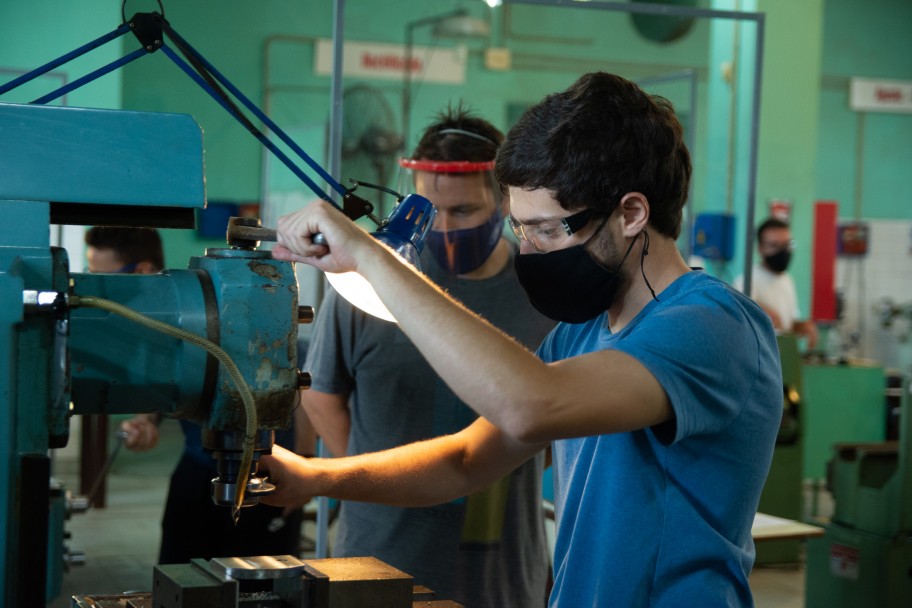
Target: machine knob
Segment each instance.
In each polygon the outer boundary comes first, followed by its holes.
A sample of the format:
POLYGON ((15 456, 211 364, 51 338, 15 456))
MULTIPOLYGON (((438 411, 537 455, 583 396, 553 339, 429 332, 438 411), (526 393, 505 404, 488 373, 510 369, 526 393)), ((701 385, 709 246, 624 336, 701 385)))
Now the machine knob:
POLYGON ((310 389, 312 382, 312 378, 310 373, 298 370, 297 379, 297 389, 310 389))
POLYGON ((312 322, 315 315, 313 306, 303 306, 298 306, 298 323, 303 323, 307 324, 312 322))
POLYGON ((65 566, 65 570, 69 572, 69 567, 74 566, 82 566, 86 564, 86 556, 83 550, 74 550, 72 551, 67 551, 64 556, 65 566))
POLYGON ((90 509, 91 505, 88 497, 83 495, 74 495, 68 491, 65 496, 66 498, 66 502, 67 512, 71 514, 74 513, 84 513, 90 509))

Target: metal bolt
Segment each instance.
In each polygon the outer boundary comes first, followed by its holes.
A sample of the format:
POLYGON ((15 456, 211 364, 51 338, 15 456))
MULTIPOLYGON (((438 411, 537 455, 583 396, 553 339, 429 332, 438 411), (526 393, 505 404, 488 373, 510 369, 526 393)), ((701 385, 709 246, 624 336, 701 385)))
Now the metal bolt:
POLYGON ((311 323, 313 320, 315 315, 313 306, 307 306, 303 305, 298 307, 298 323, 311 323))
POLYGON ((310 389, 312 382, 312 378, 310 373, 298 370, 297 379, 297 389, 310 389))

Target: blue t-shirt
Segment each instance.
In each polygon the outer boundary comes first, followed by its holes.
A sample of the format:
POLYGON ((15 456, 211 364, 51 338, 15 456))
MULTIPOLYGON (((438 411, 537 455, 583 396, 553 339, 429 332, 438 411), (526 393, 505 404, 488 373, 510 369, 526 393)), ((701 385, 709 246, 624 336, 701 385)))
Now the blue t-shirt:
POLYGON ((605 314, 583 324, 560 324, 543 343, 538 354, 547 363, 599 350, 617 349, 635 358, 654 375, 668 395, 675 418, 650 429, 556 441, 554 445, 555 489, 558 526, 555 555, 555 582, 550 606, 681 607, 752 606, 748 577, 754 558, 751 526, 769 467, 782 412, 782 382, 776 338, 768 316, 751 300, 703 272, 693 271, 677 279, 618 333, 611 333, 605 314))

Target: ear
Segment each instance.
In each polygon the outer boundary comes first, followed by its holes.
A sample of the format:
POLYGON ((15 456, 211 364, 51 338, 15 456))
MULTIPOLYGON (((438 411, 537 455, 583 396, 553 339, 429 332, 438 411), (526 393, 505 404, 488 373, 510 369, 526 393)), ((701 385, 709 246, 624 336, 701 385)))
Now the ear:
POLYGON ((624 236, 631 237, 635 236, 645 229, 649 221, 650 211, 649 201, 646 196, 638 192, 631 192, 624 195, 621 200, 619 206, 622 217, 624 236))
POLYGON ((152 263, 148 261, 142 261, 138 262, 134 271, 135 274, 153 274, 157 273, 157 271, 152 263))

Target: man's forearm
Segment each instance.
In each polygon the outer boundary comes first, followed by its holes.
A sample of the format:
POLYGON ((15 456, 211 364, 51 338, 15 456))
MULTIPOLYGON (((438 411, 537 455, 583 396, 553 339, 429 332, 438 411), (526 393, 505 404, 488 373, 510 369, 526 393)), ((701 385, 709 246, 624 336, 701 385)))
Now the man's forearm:
POLYGON ((337 459, 314 459, 306 462, 307 471, 305 476, 313 481, 312 494, 328 496, 345 500, 373 502, 395 506, 426 506, 440 504, 482 489, 514 469, 543 448, 514 441, 504 435, 485 420, 480 419, 462 432, 375 453, 337 459))

